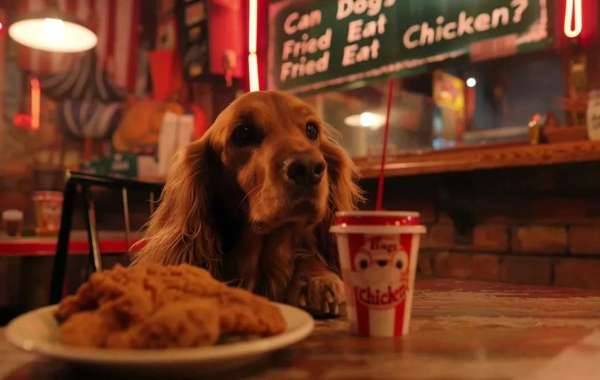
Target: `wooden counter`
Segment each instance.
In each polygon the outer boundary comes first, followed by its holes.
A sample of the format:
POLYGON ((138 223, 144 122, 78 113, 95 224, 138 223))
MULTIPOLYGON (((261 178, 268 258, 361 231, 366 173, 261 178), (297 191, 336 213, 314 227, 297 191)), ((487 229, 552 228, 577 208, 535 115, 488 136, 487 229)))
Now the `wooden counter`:
MULTIPOLYGON (((401 339, 369 339, 349 335, 347 323, 341 319, 318 321, 314 332, 305 340, 279 352, 260 363, 233 373, 225 373, 209 378, 266 380, 285 379, 417 379, 425 380, 444 379, 468 379, 472 380, 513 379, 555 380, 574 379, 582 380, 597 379, 600 372, 600 321, 600 293, 582 290, 431 279, 418 280, 414 303, 414 316, 411 334, 401 339)), ((109 379, 124 378, 117 373, 100 375, 83 368, 72 368, 56 361, 47 361, 9 347, 0 330, 0 379, 7 380, 109 379)), ((124 377, 133 380, 137 377, 124 377)))
MULTIPOLYGON (((0 258, 7 257, 31 257, 54 256, 56 251, 57 240, 58 236, 46 236, 24 237, 20 238, 12 237, 0 232, 0 258)), ((130 242, 125 241, 124 236, 124 232, 110 231, 99 231, 100 240, 99 245, 101 254, 123 254, 129 251, 129 247, 141 238, 141 234, 136 232, 130 232, 130 242)), ((88 254, 89 247, 87 239, 87 235, 85 231, 72 231, 71 238, 69 244, 69 254, 84 255, 88 254)))
MULTIPOLYGON (((393 157, 389 159, 385 169, 385 176, 405 176, 451 172, 459 172, 488 169, 561 164, 579 162, 600 161, 600 141, 579 141, 573 142, 538 145, 508 144, 460 148, 456 149, 393 157)), ((362 178, 376 178, 379 174, 379 164, 373 160, 357 159, 355 161, 359 167, 362 178)))

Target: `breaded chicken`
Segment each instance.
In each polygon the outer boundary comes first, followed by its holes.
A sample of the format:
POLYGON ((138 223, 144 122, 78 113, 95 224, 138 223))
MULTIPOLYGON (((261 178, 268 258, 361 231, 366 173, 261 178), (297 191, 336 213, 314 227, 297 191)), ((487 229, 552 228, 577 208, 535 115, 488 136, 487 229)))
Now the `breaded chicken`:
POLYGON ((109 348, 121 348, 150 349, 195 347, 216 344, 220 334, 219 313, 216 303, 208 298, 188 301, 177 301, 166 305, 143 321, 126 330, 110 333, 105 346, 109 348))
POLYGON ((266 299, 241 289, 231 288, 217 281, 205 270, 185 264, 176 266, 147 265, 125 268, 118 266, 111 270, 93 274, 89 280, 79 288, 75 295, 67 297, 60 303, 56 316, 60 325, 60 340, 70 345, 114 348, 128 348, 143 349, 177 347, 192 347, 214 344, 222 334, 244 334, 268 336, 284 332, 286 324, 278 308, 266 299))

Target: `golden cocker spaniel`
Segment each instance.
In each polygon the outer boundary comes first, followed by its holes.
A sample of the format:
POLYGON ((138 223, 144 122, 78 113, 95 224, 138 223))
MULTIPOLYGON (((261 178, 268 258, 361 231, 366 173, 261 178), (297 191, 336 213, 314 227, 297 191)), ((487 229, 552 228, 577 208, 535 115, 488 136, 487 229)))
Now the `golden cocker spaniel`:
POLYGON ((337 255, 334 238, 328 231, 336 210, 352 210, 361 196, 355 181, 355 167, 347 154, 332 138, 331 131, 307 104, 292 95, 278 92, 265 91, 249 93, 237 99, 222 112, 203 137, 179 152, 169 173, 159 206, 149 222, 144 245, 133 262, 157 262, 166 264, 191 263, 207 268, 215 277, 271 298, 302 307, 316 315, 338 315, 345 301, 343 285, 336 271, 337 255))

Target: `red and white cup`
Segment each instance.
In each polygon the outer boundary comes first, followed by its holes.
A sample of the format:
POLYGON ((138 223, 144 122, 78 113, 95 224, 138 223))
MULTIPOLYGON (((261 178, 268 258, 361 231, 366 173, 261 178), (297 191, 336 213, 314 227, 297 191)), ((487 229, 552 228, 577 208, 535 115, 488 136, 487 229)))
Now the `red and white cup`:
POLYGON ((355 211, 353 212, 338 212, 334 223, 329 231, 336 235, 341 269, 347 298, 347 313, 353 333, 363 336, 382 337, 402 336, 408 333, 410 324, 414 284, 421 235, 427 231, 421 223, 419 212, 381 211, 355 211))

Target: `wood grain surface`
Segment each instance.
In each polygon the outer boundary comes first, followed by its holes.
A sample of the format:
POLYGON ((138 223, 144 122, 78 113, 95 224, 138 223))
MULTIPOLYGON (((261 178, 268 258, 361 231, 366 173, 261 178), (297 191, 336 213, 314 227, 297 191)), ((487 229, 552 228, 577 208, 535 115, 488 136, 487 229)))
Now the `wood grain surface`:
MULTIPOLYGON (((595 161, 600 160, 600 141, 577 141, 542 145, 504 144, 454 149, 445 151, 427 152, 389 158, 385 168, 385 176, 403 176, 489 169, 530 166, 547 165, 595 161)), ((355 159, 363 178, 373 178, 379 175, 379 163, 374 160, 360 159, 355 159)))
MULTIPOLYGON (((411 334, 397 339, 356 337, 349 334, 347 323, 342 319, 318 321, 314 332, 309 338, 272 356, 267 360, 234 373, 219 374, 216 379, 384 379, 542 379, 547 380, 576 378, 580 380, 595 379, 600 370, 600 340, 595 330, 600 328, 600 292, 583 290, 432 279, 420 279, 414 301, 414 316, 411 334), (569 363, 577 363, 576 367, 569 367, 569 363)), ((118 378, 118 374, 98 376, 81 368, 75 369, 58 362, 42 360, 12 348, 0 337, 0 379, 7 380, 103 379, 118 378)))

